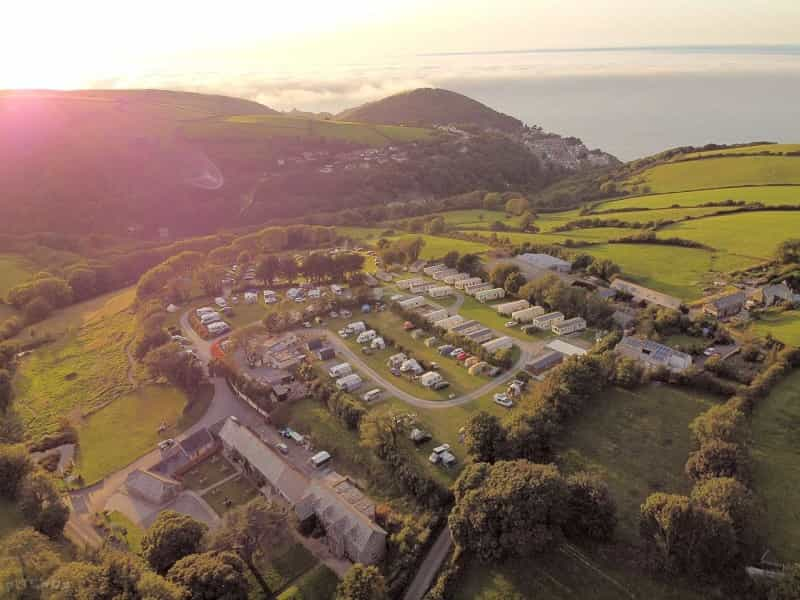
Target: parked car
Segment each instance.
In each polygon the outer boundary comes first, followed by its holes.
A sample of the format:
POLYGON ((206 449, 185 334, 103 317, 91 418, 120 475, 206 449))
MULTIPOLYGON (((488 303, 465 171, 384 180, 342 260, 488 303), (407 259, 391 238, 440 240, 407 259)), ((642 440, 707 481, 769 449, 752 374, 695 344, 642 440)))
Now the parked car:
POLYGON ((513 405, 513 401, 504 393, 498 393, 494 395, 494 402, 497 404, 506 408, 511 408, 513 405))
POLYGON ((708 357, 712 356, 718 353, 715 347, 711 347, 704 350, 703 354, 708 357))
POLYGON ((504 326, 507 328, 512 328, 516 326, 518 324, 514 321, 507 321, 504 326))
POLYGON ((453 358, 457 357, 460 354, 464 352, 464 348, 456 348, 449 353, 449 356, 453 358))
POLYGON ((278 443, 277 445, 276 443, 276 447, 282 454, 287 455, 289 452, 288 446, 286 444, 282 443, 278 443))
POLYGON ((449 382, 445 380, 441 380, 436 383, 432 386, 434 390, 441 390, 446 388, 449 387, 449 382))
POLYGON ((471 356, 470 354, 466 352, 461 352, 456 358, 456 360, 460 361, 464 361, 471 356))

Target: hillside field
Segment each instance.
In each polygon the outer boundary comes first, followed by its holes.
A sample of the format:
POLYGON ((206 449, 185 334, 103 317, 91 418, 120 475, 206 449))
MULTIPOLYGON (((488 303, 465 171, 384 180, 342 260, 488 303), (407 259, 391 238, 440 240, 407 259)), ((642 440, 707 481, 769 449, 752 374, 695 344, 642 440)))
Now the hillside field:
POLYGON ((628 197, 614 200, 610 200, 594 205, 593 211, 603 211, 635 208, 640 209, 662 209, 672 207, 676 205, 682 207, 694 207, 707 203, 717 203, 729 200, 751 203, 759 202, 767 206, 784 205, 800 205, 800 186, 782 185, 769 186, 755 186, 713 189, 693 191, 656 194, 628 197))
POLYGON ((707 156, 726 155, 744 155, 767 154, 779 155, 787 153, 793 153, 800 152, 800 144, 758 144, 755 145, 697 152, 684 154, 676 157, 675 161, 690 159, 707 156))
POLYGON ((800 347, 800 311, 796 310, 783 311, 779 312, 770 310, 761 314, 759 319, 751 322, 750 329, 760 336, 764 336, 768 333, 772 334, 775 338, 786 344, 800 347))
POLYGON ((10 289, 24 282, 35 272, 36 268, 32 262, 24 257, 13 254, 0 254, 0 298, 5 298, 10 289))
POLYGON ((765 535, 768 548, 773 551, 772 560, 800 562, 800 372, 796 371, 775 387, 767 398, 759 401, 754 412, 751 431, 753 467, 753 488, 765 504, 759 528, 765 535))

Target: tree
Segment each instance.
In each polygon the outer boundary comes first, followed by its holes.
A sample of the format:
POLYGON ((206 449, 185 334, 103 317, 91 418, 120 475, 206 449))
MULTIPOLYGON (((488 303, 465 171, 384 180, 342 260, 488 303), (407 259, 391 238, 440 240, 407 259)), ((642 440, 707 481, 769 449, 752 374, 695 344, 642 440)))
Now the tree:
POLYGON ((18 504, 21 512, 25 518, 36 530, 52 539, 56 538, 61 536, 69 516, 69 509, 62 500, 59 492, 50 476, 41 471, 36 471, 28 474, 21 482, 18 492, 18 504))
POLYGON ((528 282, 520 289, 518 294, 522 298, 527 299, 532 305, 541 305, 545 303, 545 299, 550 294, 550 290, 554 287, 563 285, 557 275, 550 273, 546 275, 528 282))
POLYGON ((388 595, 384 579, 379 570, 374 566, 367 566, 360 564, 354 564, 347 572, 337 588, 335 600, 388 600, 388 595))
POLYGON ((279 274, 283 276, 289 284, 292 284, 298 273, 298 267, 293 257, 288 256, 279 258, 279 266, 278 270, 279 274))
POLYGON ((248 586, 246 577, 244 573, 244 564, 238 556, 231 552, 206 552, 201 554, 192 554, 181 559, 172 566, 168 573, 168 580, 187 589, 191 600, 248 600, 248 586))
POLYGON ((483 561, 496 561, 506 556, 526 556, 531 553, 543 551, 554 544, 561 536, 561 527, 567 518, 566 509, 567 491, 565 483, 555 466, 532 463, 524 460, 498 462, 494 464, 478 463, 467 466, 454 485, 455 505, 449 517, 449 527, 454 540, 464 549, 472 552, 483 561))
POLYGON ((510 273, 504 282, 503 287, 508 294, 515 295, 519 292, 520 289, 527 281, 525 277, 520 271, 510 273))
POLYGON ((794 238, 792 239, 788 239, 779 244, 776 251, 776 256, 779 261, 785 264, 800 262, 800 239, 794 238))
POLYGON ((7 412, 13 399, 12 377, 8 370, 0 368, 0 414, 7 412))
POLYGON ((167 343, 148 352, 144 359, 145 364, 155 375, 164 377, 169 381, 185 390, 190 391, 196 390, 203 378, 203 371, 202 367, 192 354, 186 353, 177 343, 167 343))
POLYGON ((71 270, 67 277, 67 282, 73 293, 74 299, 78 301, 84 300, 93 297, 97 292, 97 276, 94 270, 85 266, 80 266, 71 270))
POLYGON ((696 481, 712 478, 723 477, 732 477, 744 481, 749 480, 749 471, 747 458, 744 449, 740 445, 713 439, 704 442, 697 451, 691 453, 685 467, 686 474, 696 481))
POLYGON ((205 294, 209 296, 216 296, 220 294, 222 290, 222 280, 225 276, 225 271, 222 267, 212 264, 210 264, 200 271, 197 277, 200 284, 205 294))
POLYGON ((467 273, 471 276, 476 276, 482 271, 482 263, 479 256, 475 254, 469 253, 460 256, 456 265, 458 271, 467 273))
POLYGON ((24 446, 20 445, 2 445, 0 448, 0 496, 9 500, 13 500, 17 497, 20 484, 25 477, 32 469, 33 465, 24 446))
POLYGON ((61 559, 57 551, 57 547, 44 536, 30 528, 25 528, 13 532, 0 543, 0 590, 4 590, 0 596, 19 599, 38 598, 41 591, 42 585, 61 564, 61 559))
POLYGON ((179 560, 186 556, 200 552, 204 536, 207 530, 206 526, 188 516, 170 510, 161 512, 148 530, 141 542, 142 550, 142 556, 156 572, 163 575, 179 560))
POLYGON ((42 297, 37 296, 24 306, 24 314, 25 322, 29 324, 37 323, 47 318, 52 313, 53 308, 49 302, 42 297))
POLYGON ((446 253, 443 259, 443 263, 449 268, 456 268, 460 257, 459 252, 454 250, 446 253))
POLYGON ((501 456, 505 442, 505 430, 497 417, 481 411, 470 418, 467 422, 465 428, 464 443, 468 453, 477 462, 493 463, 501 456))
POLYGON ((361 444, 372 449, 378 457, 384 459, 393 454, 397 451, 398 441, 405 429, 405 421, 401 414, 393 412, 387 413, 378 413, 372 410, 360 421, 361 444))
POLYGON ((535 233, 539 231, 538 227, 534 225, 535 215, 530 211, 525 211, 520 218, 520 229, 524 232, 535 233))
POLYGON ((440 215, 427 221, 424 226, 424 231, 429 234, 434 235, 440 234, 444 232, 446 227, 444 219, 440 215))
POLYGON ((733 478, 727 477, 707 479, 698 483, 693 489, 691 495, 692 502, 706 509, 715 511, 727 517, 731 522, 740 545, 745 551, 757 549, 759 535, 755 525, 760 511, 755 496, 745 485, 733 478))
POLYGON ((503 287, 508 276, 513 273, 520 271, 519 267, 512 263, 499 263, 490 270, 489 276, 491 283, 496 287, 503 287))
POLYGON ((510 214, 518 216, 523 215, 529 208, 529 203, 527 199, 522 197, 516 197, 508 200, 505 205, 505 211, 510 214))
POLYGON ((617 523, 616 510, 616 505, 605 483, 595 476, 584 472, 579 472, 567 477, 569 517, 565 525, 565 531, 568 535, 588 537, 595 540, 606 541, 611 539, 617 523))
POLYGON ((701 445, 707 441, 714 440, 736 443, 745 439, 747 431, 747 422, 744 414, 728 403, 713 406, 694 419, 690 425, 691 430, 697 443, 701 445))
POLYGON ((276 547, 288 534, 292 514, 276 503, 261 496, 245 504, 230 511, 224 516, 222 524, 212 537, 211 548, 235 552, 248 567, 266 595, 271 598, 272 593, 267 583, 255 564, 255 556, 257 552, 268 553, 269 548, 276 547))

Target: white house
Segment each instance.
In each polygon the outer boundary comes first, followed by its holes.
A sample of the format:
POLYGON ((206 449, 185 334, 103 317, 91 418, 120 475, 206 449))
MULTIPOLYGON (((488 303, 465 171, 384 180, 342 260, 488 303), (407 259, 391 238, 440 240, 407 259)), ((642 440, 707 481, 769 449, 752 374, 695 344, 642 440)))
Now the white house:
POLYGON ((340 378, 350 374, 353 372, 350 363, 340 363, 329 368, 329 376, 332 378, 340 378))
POLYGON ((475 299, 479 302, 484 303, 490 301, 501 299, 505 297, 505 290, 502 288, 493 288, 481 291, 480 291, 475 294, 475 299))
POLYGON ((570 319, 559 321, 554 321, 551 326, 551 331, 557 335, 564 335, 579 331, 585 330, 587 326, 586 321, 580 317, 575 317, 570 319))
POLYGON ((498 313, 504 315, 510 315, 514 312, 529 308, 530 304, 527 300, 521 299, 519 300, 513 301, 500 304, 495 307, 498 313))
POLYGON ((534 318, 532 322, 533 326, 542 330, 548 330, 552 329, 553 324, 563 321, 564 317, 563 313, 555 311, 557 312, 547 313, 534 318))
POLYGON ((428 294, 433 298, 440 298, 448 296, 452 293, 452 288, 448 286, 440 286, 436 287, 433 287, 428 290, 428 294))
POLYGON ((436 385, 443 380, 442 376, 438 373, 434 371, 430 371, 420 376, 419 383, 423 386, 427 388, 431 388, 436 385))
POLYGON ((340 390, 346 392, 351 392, 356 390, 362 385, 363 381, 358 374, 352 373, 341 378, 336 380, 336 387, 340 390))
POLYGON ((486 351, 492 353, 500 350, 509 348, 513 347, 513 339, 507 336, 503 336, 484 343, 483 342, 482 346, 486 351))
POLYGON ((401 307, 407 310, 411 310, 423 306, 426 302, 424 296, 413 296, 413 297, 402 300, 398 303, 401 307))
POLYGON ((518 323, 530 323, 535 318, 545 313, 545 309, 540 306, 532 306, 527 308, 515 311, 511 313, 511 319, 518 323))

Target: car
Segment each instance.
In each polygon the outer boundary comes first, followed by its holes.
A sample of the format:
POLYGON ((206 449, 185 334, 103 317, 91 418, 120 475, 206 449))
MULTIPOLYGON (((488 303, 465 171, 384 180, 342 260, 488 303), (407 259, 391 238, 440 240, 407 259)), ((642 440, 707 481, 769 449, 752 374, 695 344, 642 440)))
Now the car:
POLYGON ((506 394, 502 393, 498 393, 494 395, 493 399, 495 403, 506 408, 510 408, 513 406, 513 402, 506 394))
POLYGON ((704 350, 703 354, 708 357, 712 356, 718 353, 715 347, 711 347, 704 350))
POLYGON ((464 361, 471 356, 468 352, 463 352, 456 356, 456 360, 460 361, 464 361))
POLYGON ((338 331, 338 335, 343 338, 345 338, 349 337, 350 333, 350 331, 346 329, 342 329, 338 331))
POLYGON ((401 372, 400 370, 396 368, 392 368, 391 370, 391 374, 395 376, 401 376, 401 372))
POLYGON ((446 388, 450 385, 448 381, 442 380, 436 383, 432 386, 434 390, 441 390, 446 388))
POLYGON ((305 300, 305 298, 301 296, 298 296, 293 300, 297 303, 303 303, 305 300))
POLYGON ((279 443, 275 445, 277 446, 276 447, 282 454, 286 455, 289 453, 289 449, 287 445, 283 443, 279 443))
POLYGON ((512 328, 516 326, 518 324, 514 321, 509 321, 504 324, 504 326, 507 328, 512 328))
POLYGON ((175 440, 171 438, 162 441, 158 443, 158 446, 159 450, 163 451, 167 450, 175 445, 175 440))
POLYGON ((287 439, 291 439, 291 432, 289 429, 285 428, 279 431, 280 435, 285 438, 287 439))
POLYGON ((307 322, 303 322, 303 327, 306 328, 312 328, 312 324, 310 322, 306 321, 307 322))
POLYGON ((464 352, 464 348, 457 348, 449 352, 449 356, 453 358, 457 357, 460 354, 464 352))
POLYGON ((442 454, 442 453, 450 450, 450 445, 447 443, 445 443, 433 448, 433 453, 438 454, 442 454))

